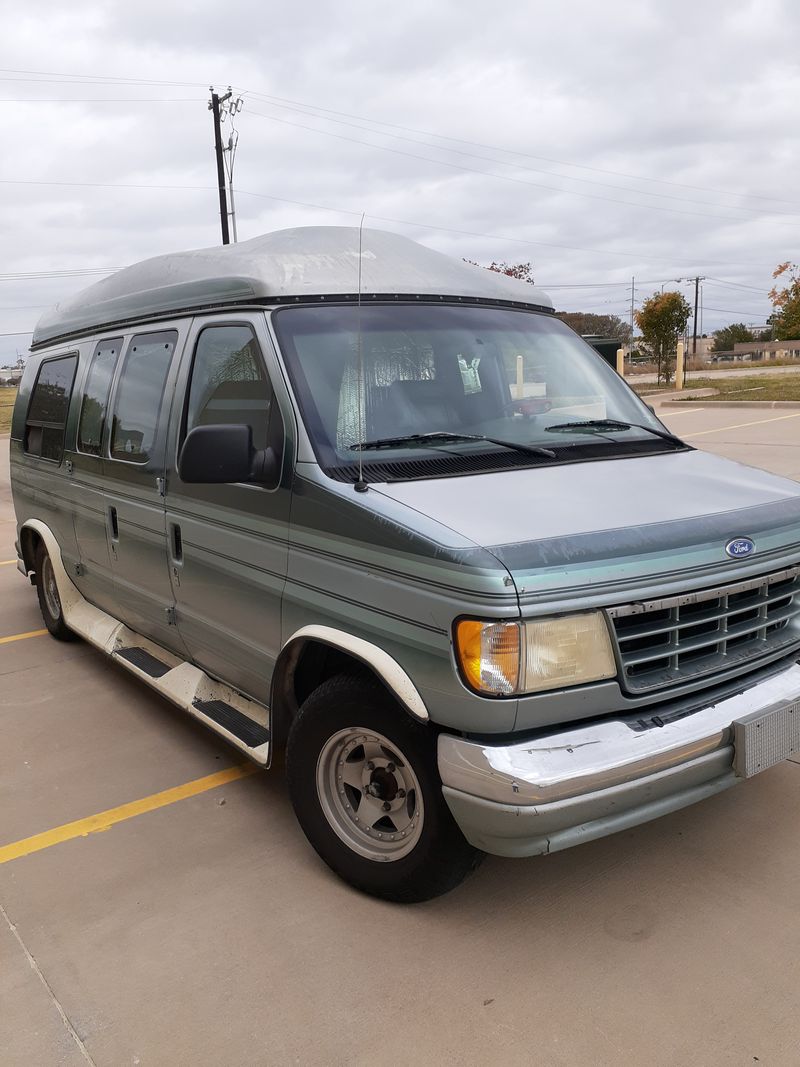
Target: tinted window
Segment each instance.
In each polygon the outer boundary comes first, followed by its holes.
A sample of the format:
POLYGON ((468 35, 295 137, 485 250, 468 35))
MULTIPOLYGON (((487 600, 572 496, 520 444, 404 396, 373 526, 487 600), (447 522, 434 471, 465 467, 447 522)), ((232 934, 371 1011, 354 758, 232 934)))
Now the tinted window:
POLYGON ((129 343, 122 372, 116 392, 110 451, 111 458, 143 464, 149 459, 152 450, 167 377, 177 338, 177 331, 136 335, 129 343))
POLYGON ((26 421, 25 440, 25 449, 29 454, 60 462, 63 454, 64 435, 71 392, 78 360, 77 353, 47 361, 41 365, 32 394, 26 421))
POLYGON ((122 345, 122 337, 99 342, 95 350, 87 380, 82 402, 78 433, 78 449, 83 452, 99 456, 109 390, 114 370, 122 345))
POLYGON ((253 444, 256 449, 266 448, 269 416, 272 393, 257 342, 250 326, 223 326, 204 329, 199 336, 194 358, 187 411, 186 433, 197 426, 220 424, 250 425, 253 431, 253 444))

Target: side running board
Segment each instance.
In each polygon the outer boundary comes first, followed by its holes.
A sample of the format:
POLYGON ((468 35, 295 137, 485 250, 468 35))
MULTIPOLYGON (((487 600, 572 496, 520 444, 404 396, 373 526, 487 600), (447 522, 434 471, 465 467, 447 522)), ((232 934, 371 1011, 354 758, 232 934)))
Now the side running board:
MULTIPOLYGON (((231 688, 211 678, 195 666, 175 656, 117 622, 110 654, 114 660, 232 744, 256 763, 266 767, 269 762, 269 712, 264 706, 248 699, 231 688)), ((99 610, 86 605, 92 613, 99 610)))
POLYGON ((52 563, 66 624, 73 631, 176 705, 200 721, 259 765, 269 766, 270 753, 269 712, 267 707, 246 697, 232 688, 212 678, 200 669, 132 630, 112 616, 87 602, 64 569, 59 548, 48 528, 36 520, 26 524, 43 536, 52 563))

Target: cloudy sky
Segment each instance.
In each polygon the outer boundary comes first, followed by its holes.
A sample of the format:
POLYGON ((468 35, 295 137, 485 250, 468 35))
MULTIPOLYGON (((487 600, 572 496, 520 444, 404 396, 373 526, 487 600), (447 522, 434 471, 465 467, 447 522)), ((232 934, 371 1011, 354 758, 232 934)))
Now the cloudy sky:
POLYGON ((703 331, 734 321, 765 322, 773 266, 800 257, 800 139, 798 135, 800 4, 779 0, 671 0, 493 4, 471 0, 409 0, 397 5, 311 0, 295 4, 226 0, 49 3, 0 0, 4 31, 0 48, 0 335, 0 365, 23 350, 41 309, 101 276, 76 272, 121 266, 164 252, 220 242, 208 85, 233 88, 243 98, 234 178, 240 239, 292 225, 354 223, 365 210, 368 225, 395 230, 445 252, 485 263, 530 261, 559 308, 629 315, 631 277, 635 275, 637 303, 663 286, 694 292, 674 279, 703 274, 703 331))

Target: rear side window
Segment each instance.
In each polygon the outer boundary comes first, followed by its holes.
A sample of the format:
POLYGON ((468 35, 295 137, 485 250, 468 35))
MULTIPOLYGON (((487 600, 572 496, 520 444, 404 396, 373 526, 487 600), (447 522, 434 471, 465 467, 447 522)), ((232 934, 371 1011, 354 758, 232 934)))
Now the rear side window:
POLYGON ((32 393, 25 424, 25 451, 31 455, 58 462, 63 458, 64 438, 71 393, 78 361, 78 354, 73 354, 43 362, 39 370, 32 393))
POLYGON ((99 341, 93 356, 81 405, 78 433, 78 451, 99 457, 110 384, 122 345, 122 338, 99 341))
POLYGON ((258 344, 251 328, 245 324, 205 328, 199 335, 193 363, 187 410, 186 433, 197 426, 224 424, 249 425, 253 429, 253 448, 262 449, 267 446, 272 389, 266 373, 258 344))
POLYGON ((166 381, 178 336, 176 330, 134 336, 129 343, 116 394, 111 434, 110 456, 114 459, 137 463, 146 463, 150 458, 154 444, 166 381))

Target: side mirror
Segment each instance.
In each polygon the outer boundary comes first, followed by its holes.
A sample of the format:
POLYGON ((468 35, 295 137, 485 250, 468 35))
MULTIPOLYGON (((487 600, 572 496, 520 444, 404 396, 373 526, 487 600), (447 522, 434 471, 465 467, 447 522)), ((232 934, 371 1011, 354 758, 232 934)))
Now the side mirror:
POLYGON ((196 427, 187 435, 178 459, 178 472, 183 482, 207 484, 244 482, 250 480, 254 451, 252 445, 252 428, 245 425, 211 425, 196 427))
POLYGON ((279 456, 272 447, 254 451, 252 444, 252 428, 247 425, 222 425, 196 426, 186 437, 178 459, 178 472, 183 483, 210 484, 245 482, 262 483, 275 486, 280 472, 279 456))

